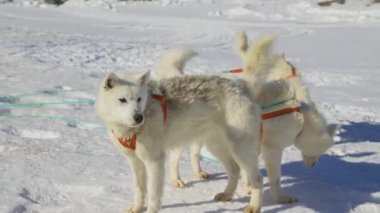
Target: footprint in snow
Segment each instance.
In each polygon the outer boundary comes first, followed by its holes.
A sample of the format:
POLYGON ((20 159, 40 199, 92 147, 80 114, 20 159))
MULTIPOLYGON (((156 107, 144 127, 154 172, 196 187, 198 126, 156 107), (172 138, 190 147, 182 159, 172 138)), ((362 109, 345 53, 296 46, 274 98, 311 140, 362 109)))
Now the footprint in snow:
POLYGON ((19 136, 19 132, 18 132, 17 128, 16 128, 12 126, 7 126, 9 127, 2 128, 1 131, 9 135, 18 136, 19 136))

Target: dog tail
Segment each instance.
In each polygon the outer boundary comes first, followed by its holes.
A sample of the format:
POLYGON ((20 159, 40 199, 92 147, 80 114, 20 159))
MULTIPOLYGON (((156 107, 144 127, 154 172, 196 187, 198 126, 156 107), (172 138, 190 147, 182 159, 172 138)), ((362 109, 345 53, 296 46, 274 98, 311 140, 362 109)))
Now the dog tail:
POLYGON ((177 48, 175 49, 171 49, 166 52, 161 58, 156 70, 157 78, 159 79, 170 78, 176 76, 184 75, 183 70, 186 63, 186 62, 198 54, 194 51, 190 49, 182 48, 177 48))
MULTIPOLYGON (((259 37, 253 44, 249 46, 247 36, 245 32, 239 32, 235 37, 234 47, 235 51, 239 54, 243 62, 243 72, 246 76, 258 74, 261 70, 269 64, 268 62, 270 59, 271 49, 276 37, 274 33, 267 33, 259 37)), ((244 79, 244 74, 243 77, 244 79)))

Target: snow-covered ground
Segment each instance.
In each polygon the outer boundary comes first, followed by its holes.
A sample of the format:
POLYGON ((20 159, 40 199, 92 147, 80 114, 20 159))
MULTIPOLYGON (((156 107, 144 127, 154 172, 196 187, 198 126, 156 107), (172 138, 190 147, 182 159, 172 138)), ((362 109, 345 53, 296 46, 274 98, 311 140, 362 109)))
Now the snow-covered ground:
MULTIPOLYGON (((322 212, 327 213, 346 212, 369 213, 380 212, 380 86, 380 4, 367 7, 368 0, 347 0, 347 4, 321 8, 316 5, 317 1, 305 0, 162 0, 154 2, 119 2, 115 0, 72 0, 59 7, 41 4, 36 1, 17 0, 12 3, 0 5, 0 212, 121 212, 132 199, 133 192, 131 172, 125 158, 111 145, 103 126, 92 108, 98 85, 105 72, 117 69, 125 69, 135 72, 153 68, 159 57, 166 49, 181 46, 193 48, 199 52, 200 56, 191 61, 185 69, 190 73, 218 74, 223 70, 240 67, 240 61, 231 48, 234 32, 245 28, 252 39, 263 32, 273 31, 278 34, 276 50, 284 53, 301 71, 315 101, 331 123, 344 123, 336 144, 323 158, 315 168, 309 169, 303 166, 300 153, 292 146, 284 153, 282 185, 286 193, 298 196, 300 202, 284 206, 274 203, 265 184, 263 212, 322 212)), ((184 179, 189 181, 189 189, 173 189, 166 180, 162 212, 240 212, 249 200, 239 188, 233 201, 229 203, 215 203, 211 198, 226 185, 226 176, 221 164, 210 161, 202 160, 202 167, 212 175, 209 181, 198 181, 192 177, 188 155, 184 155, 180 165, 184 179)))

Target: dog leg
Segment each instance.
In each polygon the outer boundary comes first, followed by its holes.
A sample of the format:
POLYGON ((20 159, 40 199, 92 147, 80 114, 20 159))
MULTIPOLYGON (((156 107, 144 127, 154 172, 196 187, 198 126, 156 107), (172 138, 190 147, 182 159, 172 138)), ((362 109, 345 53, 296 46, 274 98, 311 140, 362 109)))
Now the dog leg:
POLYGON ((281 173, 281 161, 283 149, 276 147, 273 146, 269 147, 265 146, 265 144, 271 144, 269 143, 264 141, 263 143, 264 145, 262 151, 262 155, 265 162, 266 167, 268 175, 270 187, 270 190, 275 200, 279 203, 292 203, 297 201, 297 198, 293 196, 287 195, 283 195, 281 191, 280 181, 281 173))
POLYGON ((238 165, 234 160, 227 149, 226 148, 225 144, 214 143, 210 143, 207 147, 210 152, 211 153, 222 163, 226 170, 228 176, 228 180, 227 185, 224 191, 215 195, 214 200, 219 202, 223 202, 230 201, 237 187, 239 177, 239 173, 240 169, 238 165))
POLYGON ((190 146, 190 153, 192 168, 194 176, 200 179, 207 179, 209 175, 201 169, 200 164, 200 153, 202 145, 203 144, 195 143, 191 145, 190 146))
POLYGON ((148 175, 148 201, 147 212, 150 213, 155 213, 159 211, 161 207, 161 199, 163 194, 164 178, 164 170, 165 154, 166 153, 163 152, 159 153, 150 153, 153 155, 157 154, 157 157, 151 156, 145 161, 144 162, 146 166, 147 171, 149 172, 148 175))
POLYGON ((242 169, 247 173, 248 181, 251 185, 251 196, 250 203, 244 210, 244 212, 257 213, 261 211, 262 201, 262 187, 263 189, 262 177, 259 170, 259 162, 260 144, 259 137, 260 133, 259 116, 260 112, 257 105, 247 99, 241 99, 241 97, 231 96, 226 103, 226 115, 226 133, 228 138, 227 143, 233 157, 241 169, 242 169))
POLYGON ((250 153, 256 152, 256 153, 250 155, 246 155, 246 153, 237 153, 234 156, 236 160, 239 164, 242 169, 244 169, 247 175, 248 182, 251 183, 251 198, 249 206, 247 206, 244 210, 245 213, 258 213, 261 211, 262 197, 262 189, 263 185, 262 181, 262 177, 259 170, 258 163, 258 153, 254 150, 250 153))
POLYGON ((241 170, 241 174, 242 186, 243 191, 248 195, 252 194, 251 193, 251 185, 249 181, 247 173, 243 170, 241 170))
POLYGON ((171 185, 176 188, 185 188, 186 186, 185 182, 181 179, 179 171, 179 165, 180 157, 183 152, 185 148, 184 146, 183 148, 179 148, 173 149, 170 153, 169 166, 169 170, 171 182, 171 185))
POLYGON ((133 177, 135 185, 134 194, 134 200, 133 204, 129 206, 126 210, 127 213, 137 213, 142 212, 144 204, 145 196, 147 192, 146 183, 147 176, 146 175, 146 169, 144 163, 134 154, 132 155, 128 155, 128 160, 133 172, 133 177))

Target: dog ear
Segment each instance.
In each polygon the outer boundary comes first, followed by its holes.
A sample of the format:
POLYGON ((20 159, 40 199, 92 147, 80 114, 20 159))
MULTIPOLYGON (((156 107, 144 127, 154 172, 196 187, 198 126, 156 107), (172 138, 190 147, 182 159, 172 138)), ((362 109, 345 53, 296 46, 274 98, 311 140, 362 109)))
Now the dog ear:
POLYGON ((236 33, 234 41, 234 48, 237 53, 242 57, 244 57, 245 56, 249 46, 248 44, 248 40, 247 35, 245 31, 241 31, 237 33, 236 33))
POLYGON ((111 89, 116 85, 119 80, 119 79, 116 75, 115 73, 109 73, 106 77, 104 83, 104 89, 108 89, 107 90, 111 89))
POLYGON ((141 85, 145 85, 149 82, 150 78, 150 71, 147 71, 143 73, 138 79, 139 84, 141 85))

